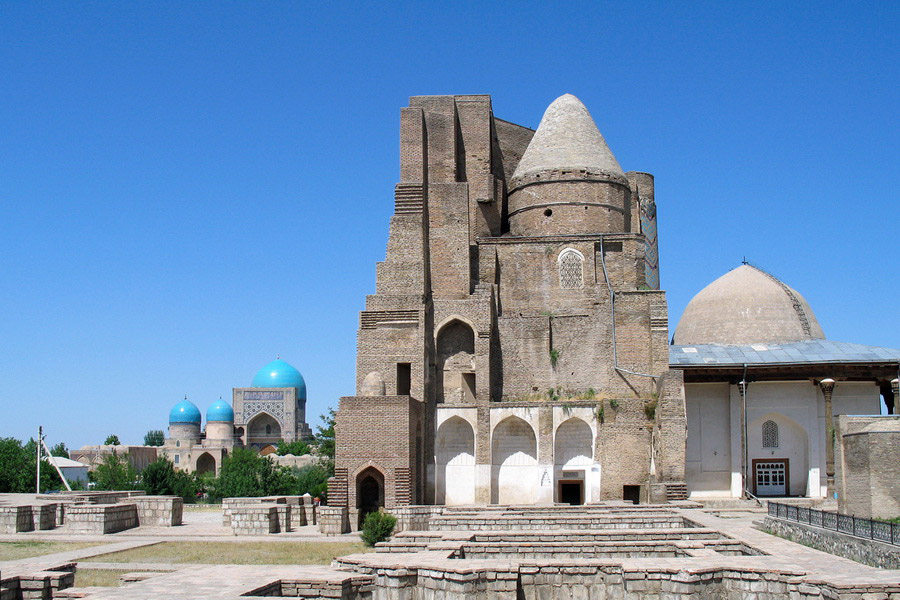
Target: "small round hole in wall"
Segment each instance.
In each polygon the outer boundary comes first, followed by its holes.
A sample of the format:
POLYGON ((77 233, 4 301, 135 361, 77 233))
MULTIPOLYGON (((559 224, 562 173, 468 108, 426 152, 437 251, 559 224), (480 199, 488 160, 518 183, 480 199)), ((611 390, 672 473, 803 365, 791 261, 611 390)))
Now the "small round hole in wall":
POLYGON ((544 216, 549 217, 552 215, 552 210, 548 208, 544 212, 544 216))

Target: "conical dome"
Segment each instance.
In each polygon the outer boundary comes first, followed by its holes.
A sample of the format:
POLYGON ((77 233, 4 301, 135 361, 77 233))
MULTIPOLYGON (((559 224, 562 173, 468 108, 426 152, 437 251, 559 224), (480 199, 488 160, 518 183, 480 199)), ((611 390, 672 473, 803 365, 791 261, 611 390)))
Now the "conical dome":
POLYGON ((630 190, 627 179, 586 108, 574 95, 566 94, 556 99, 547 109, 536 131, 509 181, 508 214, 510 234, 514 236, 533 236, 612 233, 622 233, 630 230, 630 190))
POLYGON ((566 94, 556 99, 547 109, 533 137, 516 168, 510 182, 510 190, 537 180, 543 181, 574 178, 612 180, 628 185, 624 173, 584 104, 574 95, 566 94))
POLYGON ((700 291, 688 304, 676 328, 674 339, 675 345, 710 344, 737 345, 773 344, 826 338, 809 304, 802 295, 773 276, 750 265, 744 264, 720 277, 700 291))
POLYGON ((298 397, 301 399, 306 399, 306 386, 305 381, 301 374, 296 368, 279 358, 271 362, 258 371, 254 377, 252 383, 252 387, 269 387, 280 388, 293 387, 298 389, 298 397))

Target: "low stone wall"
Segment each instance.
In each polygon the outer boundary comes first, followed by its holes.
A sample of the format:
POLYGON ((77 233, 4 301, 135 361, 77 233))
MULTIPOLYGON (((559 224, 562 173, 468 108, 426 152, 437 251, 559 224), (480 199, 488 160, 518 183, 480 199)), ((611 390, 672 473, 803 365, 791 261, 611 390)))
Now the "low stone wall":
POLYGON ((236 508, 249 506, 260 505, 262 504, 262 499, 255 497, 234 497, 230 498, 222 498, 223 518, 223 524, 226 528, 231 526, 232 513, 236 508))
POLYGON ((52 494, 44 494, 36 496, 38 500, 54 502, 67 501, 81 502, 93 504, 115 504, 129 497, 145 495, 145 492, 140 490, 131 490, 129 491, 74 491, 70 492, 66 491, 52 494))
POLYGON ((430 530, 430 523, 433 518, 442 514, 444 509, 443 506, 408 506, 386 509, 386 511, 397 518, 397 522, 394 532, 398 533, 402 531, 426 531, 430 530))
POLYGON ((56 527, 57 517, 57 505, 54 503, 42 504, 32 505, 33 527, 34 530, 48 530, 56 527))
POLYGON ((99 534, 113 533, 136 527, 138 526, 138 517, 136 504, 115 504, 81 505, 71 506, 67 509, 66 524, 67 529, 74 533, 99 534))
MULTIPOLYGON (((230 523, 234 535, 266 535, 280 532, 280 519, 279 510, 290 510, 286 505, 261 505, 257 505, 234 507, 231 514, 230 523)), ((280 518, 285 518, 284 513, 280 518)))
POLYGON ((29 505, 4 505, 0 507, 0 533, 13 533, 30 531, 34 530, 33 508, 29 505))
POLYGON ((784 520, 767 516, 762 526, 766 531, 798 543, 804 544, 820 550, 878 568, 891 569, 900 569, 900 547, 894 546, 873 540, 864 539, 838 532, 824 529, 807 524, 784 520))
POLYGON ((136 505, 139 526, 161 526, 168 527, 181 525, 183 516, 183 498, 176 496, 134 496, 119 502, 136 505))
POLYGON ((61 590, 73 587, 74 583, 75 569, 74 563, 56 566, 53 571, 38 571, 21 574, 5 579, 0 579, 0 600, 40 600, 56 598, 61 590))
POLYGON ((348 511, 346 507, 334 506, 318 506, 318 523, 319 531, 324 535, 338 535, 350 532, 350 524, 348 511))

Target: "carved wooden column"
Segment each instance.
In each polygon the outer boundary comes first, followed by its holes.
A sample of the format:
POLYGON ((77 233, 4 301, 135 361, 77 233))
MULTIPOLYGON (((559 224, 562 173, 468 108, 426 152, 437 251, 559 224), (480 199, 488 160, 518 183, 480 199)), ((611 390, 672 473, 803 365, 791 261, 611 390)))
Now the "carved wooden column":
POLYGON ((744 498, 748 490, 747 457, 747 434, 746 411, 746 391, 748 384, 747 380, 742 380, 738 383, 738 387, 741 398, 740 423, 741 449, 741 473, 742 489, 741 496, 744 498))
POLYGON ((827 378, 822 380, 819 384, 824 396, 825 402, 825 410, 826 428, 825 437, 827 497, 833 498, 834 494, 834 477, 835 473, 834 456, 835 435, 834 430, 832 400, 832 395, 835 383, 833 379, 827 378))

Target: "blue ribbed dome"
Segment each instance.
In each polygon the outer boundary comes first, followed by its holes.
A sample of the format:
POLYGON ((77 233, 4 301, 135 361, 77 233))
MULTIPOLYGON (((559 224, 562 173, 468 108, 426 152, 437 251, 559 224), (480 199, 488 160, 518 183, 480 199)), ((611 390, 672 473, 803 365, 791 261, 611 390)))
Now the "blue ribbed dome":
POLYGON ((171 409, 169 419, 169 423, 194 423, 199 424, 201 421, 201 413, 197 406, 185 398, 171 409))
POLYGON ((206 422, 234 422, 234 413, 232 407, 225 401, 220 398, 208 408, 206 415, 206 422))
POLYGON ((300 372, 295 368, 281 359, 276 359, 259 370, 253 379, 252 383, 252 387, 273 387, 280 388, 293 387, 298 389, 298 398, 306 400, 306 384, 300 372))

